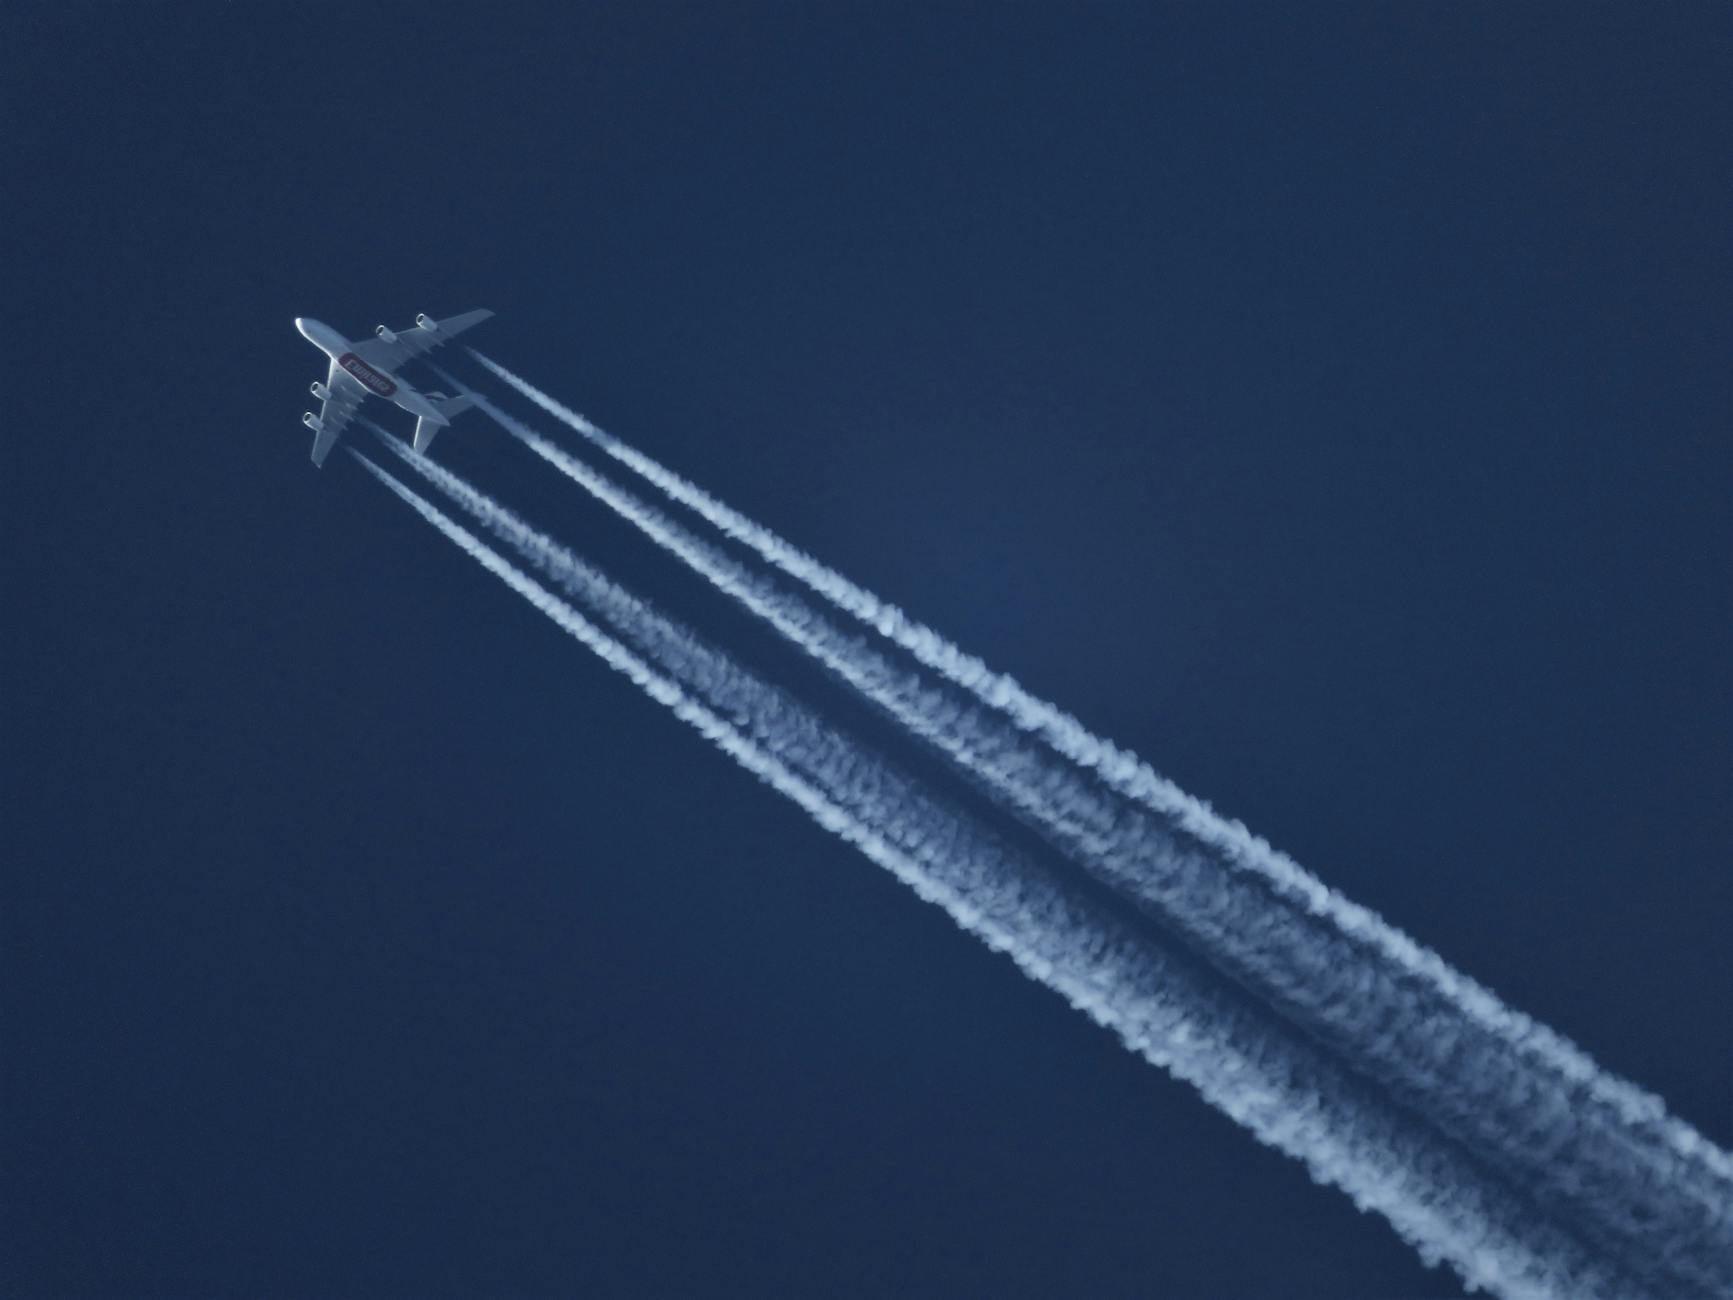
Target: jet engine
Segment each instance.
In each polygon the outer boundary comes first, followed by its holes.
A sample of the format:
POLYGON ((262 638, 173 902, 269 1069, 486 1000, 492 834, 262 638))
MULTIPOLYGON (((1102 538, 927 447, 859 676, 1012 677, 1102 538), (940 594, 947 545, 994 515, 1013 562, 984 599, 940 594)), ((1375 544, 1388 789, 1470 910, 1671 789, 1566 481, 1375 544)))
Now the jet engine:
POLYGON ((387 343, 394 343, 398 337, 394 332, 382 324, 376 327, 376 335, 387 343))
POLYGON ((318 400, 323 401, 329 400, 329 392, 325 385, 319 381, 313 381, 310 387, 311 394, 318 400))
POLYGON ((439 327, 439 322, 424 314, 418 314, 416 317, 416 323, 420 328, 431 331, 436 331, 439 327))
POLYGON ((322 430, 322 420, 312 412, 305 412, 303 416, 303 423, 309 428, 317 432, 322 430))

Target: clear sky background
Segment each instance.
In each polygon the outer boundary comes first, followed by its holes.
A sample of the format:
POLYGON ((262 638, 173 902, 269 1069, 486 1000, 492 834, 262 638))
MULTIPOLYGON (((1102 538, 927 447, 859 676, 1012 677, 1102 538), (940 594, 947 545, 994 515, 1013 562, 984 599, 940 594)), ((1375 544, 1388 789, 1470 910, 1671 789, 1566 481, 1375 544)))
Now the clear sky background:
MULTIPOLYGON (((290 324, 310 314, 352 334, 486 305, 478 346, 1051 696, 1669 1102, 1722 1144, 1733 1140, 1730 1031, 1733 354, 1733 28, 1724 5, 149 5, 17 3, 0 18, 6 346, 0 1161, 0 1290, 12 1297, 913 1295, 1395 1298, 1458 1294, 1372 1220, 1134 1057, 732 766, 434 536, 339 455, 315 472, 299 417, 324 363, 290 324)), ((811 672, 475 417, 442 436, 435 452, 772 676, 870 729, 811 672)))

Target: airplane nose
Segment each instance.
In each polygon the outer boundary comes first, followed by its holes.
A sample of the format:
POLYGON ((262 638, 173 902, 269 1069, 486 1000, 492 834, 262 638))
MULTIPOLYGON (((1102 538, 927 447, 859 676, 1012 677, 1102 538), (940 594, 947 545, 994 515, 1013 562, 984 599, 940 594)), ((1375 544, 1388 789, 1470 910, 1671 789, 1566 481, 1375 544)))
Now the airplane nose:
POLYGON ((307 332, 304 318, 297 317, 293 319, 296 330, 305 336, 307 332))

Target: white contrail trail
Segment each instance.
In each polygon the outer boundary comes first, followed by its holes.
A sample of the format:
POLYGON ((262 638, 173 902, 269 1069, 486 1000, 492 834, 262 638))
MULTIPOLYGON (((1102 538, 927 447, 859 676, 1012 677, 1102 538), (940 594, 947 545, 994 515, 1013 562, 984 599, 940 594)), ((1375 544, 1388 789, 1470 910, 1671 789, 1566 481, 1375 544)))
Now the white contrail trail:
MULTIPOLYGON (((1317 1050, 1187 963, 1148 942, 1105 904, 1065 887, 960 815, 930 800, 879 761, 815 719, 797 704, 677 628, 632 630, 635 639, 662 648, 653 666, 351 447, 357 461, 448 538, 588 648, 827 829, 852 844, 1043 984, 1119 1035, 1131 1049, 1184 1081, 1268 1144, 1302 1160, 1317 1179, 1345 1189, 1361 1208, 1381 1213, 1430 1262, 1446 1261, 1471 1285, 1511 1297, 1655 1296, 1571 1235, 1543 1219, 1430 1130, 1383 1104, 1317 1050)), ((444 470, 439 472, 489 512, 483 522, 503 536, 537 545, 528 526, 444 470)), ((650 620, 665 622, 621 589, 605 584, 650 620)), ((610 596, 610 622, 629 610, 610 596)))
MULTIPOLYGON (((1601 1074, 1577 1049, 1522 1017, 1371 914, 1329 894, 1286 859, 1194 804, 1231 835, 1199 835, 1195 824, 1146 798, 1138 801, 1168 817, 1166 826, 1124 817, 994 727, 987 727, 786 595, 493 407, 505 427, 659 542, 770 622, 910 728, 938 745, 1022 811, 1042 821, 1081 862, 1114 870, 1113 884, 1145 899, 1202 945, 1204 952, 1479 1150, 1546 1201, 1562 1198, 1635 1250, 1715 1291, 1733 1288, 1733 1196, 1724 1155, 1632 1086, 1601 1074), (1243 878, 1187 873, 1183 859, 1201 846, 1251 873, 1314 924, 1285 924, 1243 878), (1227 851, 1248 843, 1275 861, 1271 865, 1227 851), (1302 893, 1282 886, 1297 874, 1309 887, 1302 893)), ((823 578, 850 585, 483 357, 483 364, 681 500, 824 594, 823 578), (820 575, 816 582, 786 562, 791 553, 820 575)), ((919 658, 935 667, 965 658, 953 649, 919 658)), ((1006 700, 1006 690, 985 694, 951 672, 945 673, 991 704, 1006 700)))
POLYGON ((1694 1128, 1667 1116, 1661 1099, 1604 1072, 1581 1050, 1542 1025, 1504 1006, 1498 998, 1369 910, 1339 895, 1239 822, 1224 818, 1159 775, 1137 756, 1090 732, 1081 722, 904 613, 565 406, 473 348, 468 352, 492 373, 668 495, 797 580, 991 706, 1009 714, 1020 727, 1045 739, 1058 753, 1102 775, 1116 790, 1176 819, 1182 828, 1222 850, 1229 860, 1267 876, 1284 895, 1437 982, 1476 1014, 1549 1058, 1560 1072, 1605 1096, 1631 1121, 1655 1126, 1680 1152, 1711 1163, 1723 1178, 1733 1178, 1733 1157, 1709 1144, 1694 1128))

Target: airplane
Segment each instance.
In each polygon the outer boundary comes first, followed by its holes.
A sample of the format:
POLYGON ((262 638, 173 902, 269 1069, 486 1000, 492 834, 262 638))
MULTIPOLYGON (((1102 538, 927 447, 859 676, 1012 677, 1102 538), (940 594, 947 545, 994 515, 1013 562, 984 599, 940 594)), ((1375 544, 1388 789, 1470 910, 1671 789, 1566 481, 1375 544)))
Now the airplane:
POLYGON ((319 467, 363 400, 370 394, 380 396, 417 416, 414 438, 414 450, 425 453, 438 430, 473 403, 467 395, 451 398, 435 391, 423 394, 395 373, 402 364, 421 356, 494 314, 488 310, 475 310, 441 321, 417 314, 415 327, 397 333, 380 324, 375 338, 352 343, 332 327, 310 318, 295 318, 296 329, 331 358, 327 380, 312 382, 311 393, 323 403, 320 414, 304 413, 303 423, 315 433, 311 459, 319 467))

